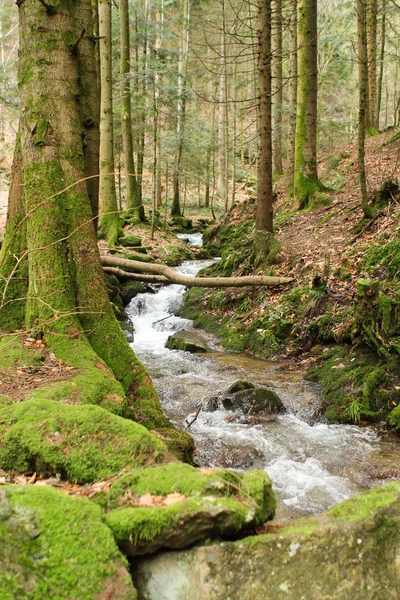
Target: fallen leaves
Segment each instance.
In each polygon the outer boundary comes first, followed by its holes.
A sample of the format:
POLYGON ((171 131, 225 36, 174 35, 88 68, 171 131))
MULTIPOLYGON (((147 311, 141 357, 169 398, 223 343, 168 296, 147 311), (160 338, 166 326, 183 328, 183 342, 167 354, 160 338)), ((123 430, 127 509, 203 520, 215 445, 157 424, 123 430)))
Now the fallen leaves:
POLYGON ((123 506, 128 505, 136 507, 142 507, 171 506, 186 500, 186 496, 178 492, 171 493, 164 496, 160 495, 152 495, 148 492, 145 494, 140 496, 136 496, 131 489, 127 489, 123 497, 118 500, 118 505, 123 506))

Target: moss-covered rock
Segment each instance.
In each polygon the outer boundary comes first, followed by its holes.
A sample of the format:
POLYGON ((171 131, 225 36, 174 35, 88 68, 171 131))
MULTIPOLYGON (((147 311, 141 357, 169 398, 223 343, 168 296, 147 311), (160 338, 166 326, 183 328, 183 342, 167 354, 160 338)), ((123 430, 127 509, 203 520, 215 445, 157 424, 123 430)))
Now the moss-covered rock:
POLYGON ((111 598, 118 600, 134 600, 137 596, 128 572, 126 560, 121 554, 108 527, 103 523, 101 510, 87 500, 70 497, 48 486, 9 486, 0 490, 0 597, 4 600, 59 600, 64 597, 73 600, 105 600, 111 598))
POLYGON ((179 350, 186 351, 192 353, 205 353, 211 351, 208 345, 199 335, 194 332, 183 331, 179 331, 168 337, 166 344, 166 348, 173 350, 179 350))
POLYGON ((112 414, 99 407, 84 405, 73 406, 48 400, 29 400, 0 409, 0 467, 6 470, 50 476, 58 475, 73 482, 86 483, 116 475, 124 468, 142 465, 162 460, 167 453, 164 443, 140 425, 112 414))
POLYGON ((134 247, 141 246, 141 239, 139 236, 135 235, 127 235, 120 237, 118 241, 122 246, 129 247, 134 247))
POLYGON ((118 543, 125 553, 131 556, 155 552, 161 548, 183 548, 209 536, 225 536, 236 535, 245 530, 250 530, 273 517, 275 509, 275 501, 269 478, 264 471, 251 471, 241 474, 235 471, 221 470, 199 470, 184 464, 168 464, 157 467, 136 470, 119 479, 111 488, 108 499, 99 497, 98 501, 105 501, 112 507, 117 507, 106 515, 106 521, 113 532, 118 543))
POLYGON ((171 552, 136 560, 133 577, 141 598, 148 600, 201 600, 205 598, 209 600, 266 600, 300 599, 315 600, 366 600, 396 600, 400 594, 400 583, 398 558, 400 545, 400 482, 395 482, 361 495, 334 507, 324 514, 295 521, 274 533, 232 542, 202 546, 181 552, 171 552))

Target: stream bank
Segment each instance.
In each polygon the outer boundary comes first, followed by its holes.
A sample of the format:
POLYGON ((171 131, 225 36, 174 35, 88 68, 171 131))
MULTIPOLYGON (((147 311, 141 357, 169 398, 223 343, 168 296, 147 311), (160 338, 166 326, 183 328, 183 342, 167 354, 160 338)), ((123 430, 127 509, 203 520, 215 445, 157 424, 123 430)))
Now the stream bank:
MULTIPOLYGON (((186 417, 200 405, 205 406, 210 398, 225 391, 236 380, 246 380, 275 391, 285 404, 287 412, 266 423, 249 423, 232 420, 230 412, 219 409, 212 412, 203 408, 190 430, 196 441, 196 462, 203 467, 217 466, 243 469, 254 468, 266 469, 271 476, 278 499, 278 517, 284 520, 321 512, 333 504, 379 483, 384 479, 399 476, 396 470, 400 457, 400 449, 397 439, 381 435, 375 427, 366 428, 353 425, 335 425, 317 421, 316 416, 323 401, 322 387, 303 379, 304 369, 293 370, 291 363, 260 360, 245 354, 223 352, 216 339, 210 335, 203 336, 211 351, 202 355, 167 349, 165 345, 169 336, 178 330, 191 330, 192 322, 175 315, 182 301, 184 288, 175 285, 155 286, 152 291, 135 297, 126 310, 135 327, 134 350, 146 366, 159 393, 165 413, 178 427, 184 427, 186 417)), ((190 260, 177 268, 180 272, 192 275, 209 263, 190 260)))

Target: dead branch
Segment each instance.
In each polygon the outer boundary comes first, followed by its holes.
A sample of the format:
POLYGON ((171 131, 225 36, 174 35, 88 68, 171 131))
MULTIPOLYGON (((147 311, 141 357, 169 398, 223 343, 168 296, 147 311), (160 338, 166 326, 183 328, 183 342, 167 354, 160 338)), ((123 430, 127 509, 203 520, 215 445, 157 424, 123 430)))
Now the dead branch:
MULTIPOLYGON (((101 263, 110 273, 110 268, 121 270, 120 276, 126 279, 134 279, 144 281, 150 281, 143 278, 143 274, 138 277, 138 273, 150 274, 154 276, 158 276, 157 283, 170 283, 179 284, 188 287, 205 287, 214 288, 233 287, 256 286, 276 286, 293 282, 294 278, 288 277, 254 276, 222 277, 192 277, 178 273, 168 266, 161 264, 148 263, 103 255, 101 258, 101 263), (134 273, 128 273, 129 270, 134 271, 134 273)), ((118 277, 119 274, 113 271, 118 277)))

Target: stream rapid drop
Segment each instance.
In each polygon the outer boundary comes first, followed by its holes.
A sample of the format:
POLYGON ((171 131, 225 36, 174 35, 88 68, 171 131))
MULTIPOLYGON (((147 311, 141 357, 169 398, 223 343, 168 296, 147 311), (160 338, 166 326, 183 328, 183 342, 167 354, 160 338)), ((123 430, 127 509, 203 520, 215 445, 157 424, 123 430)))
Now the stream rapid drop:
MULTIPOLYGON (((208 412, 203 409, 189 430, 196 442, 196 462, 202 466, 219 466, 243 469, 254 468, 265 469, 270 476, 278 499, 277 516, 283 520, 318 512, 380 482, 378 473, 400 464, 400 446, 393 438, 380 437, 375 429, 346 425, 330 425, 323 423, 313 423, 311 417, 321 400, 321 391, 318 385, 304 380, 301 373, 288 370, 286 364, 252 358, 242 354, 228 354, 222 351, 212 337, 202 333, 213 351, 200 355, 165 348, 166 339, 177 330, 191 330, 192 322, 172 315, 182 302, 185 287, 178 285, 165 286, 152 284, 152 292, 137 295, 126 308, 135 328, 133 348, 148 370, 159 393, 165 414, 176 425, 183 428, 185 419, 201 401, 203 407, 207 400, 218 392, 223 392, 235 381, 244 379, 273 390, 280 396, 287 409, 286 413, 267 423, 249 424, 231 421, 229 412, 222 410, 208 412)), ((193 275, 213 261, 188 261, 175 269, 181 273, 193 275)), ((193 245, 201 245, 201 234, 184 234, 180 237, 193 245)))

